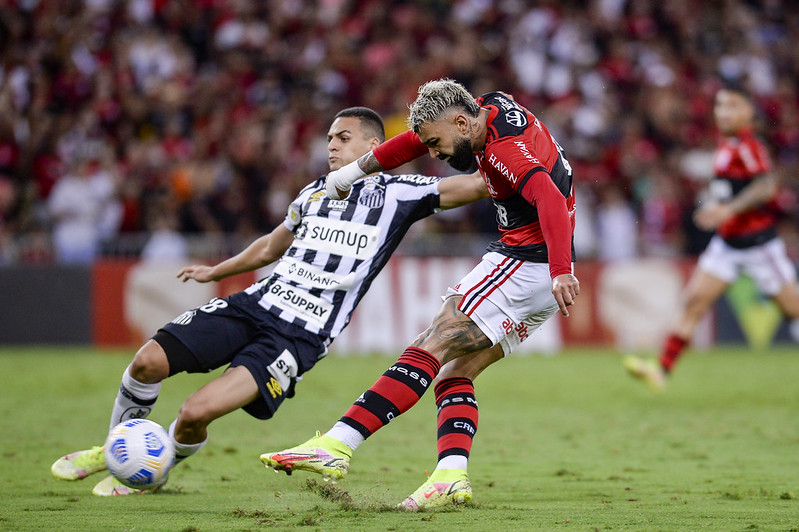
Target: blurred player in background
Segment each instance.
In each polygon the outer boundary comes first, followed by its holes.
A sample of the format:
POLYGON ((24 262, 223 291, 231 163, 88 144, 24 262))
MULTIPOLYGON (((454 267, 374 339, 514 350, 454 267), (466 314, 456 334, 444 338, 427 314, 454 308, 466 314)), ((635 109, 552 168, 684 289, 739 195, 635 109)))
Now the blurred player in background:
MULTIPOLYGON (((348 200, 330 200, 325 197, 323 177, 305 187, 290 206, 284 222, 237 255, 214 266, 192 265, 177 274, 184 281, 212 282, 279 261, 272 274, 242 291, 225 298, 218 298, 185 313, 160 329, 138 352, 124 372, 109 424, 113 427, 126 419, 148 417, 160 392, 161 381, 179 372, 207 372, 228 364, 224 373, 187 398, 168 430, 176 448, 176 463, 196 453, 206 443, 208 424, 239 407, 258 419, 270 419, 285 398, 294 396, 296 382, 326 354, 330 343, 349 323, 351 314, 412 224, 440 210, 456 207, 489 196, 484 182, 478 173, 441 179, 426 176, 373 173, 354 187, 348 200)), ((383 123, 377 112, 357 106, 338 113, 328 132, 328 166, 334 171, 378 146, 385 138, 383 123)), ((61 457, 50 469, 58 479, 76 480, 106 469, 102 445, 61 457)), ((92 493, 103 496, 136 493, 109 475, 95 486, 92 493)))
POLYGON ((629 356, 622 361, 630 374, 642 380, 656 392, 665 389, 669 374, 689 343, 701 318, 740 275, 745 274, 753 279, 762 293, 773 299, 785 315, 794 319, 799 317, 799 292, 796 285, 796 269, 787 256, 784 242, 777 234, 777 210, 773 204, 777 189, 776 178, 770 173, 771 165, 767 149, 754 135, 753 128, 755 109, 747 93, 738 87, 730 86, 718 91, 715 98, 714 117, 721 137, 714 158, 715 178, 711 181, 706 198, 694 216, 695 223, 702 229, 716 232, 700 257, 696 268, 685 290, 682 312, 674 328, 664 342, 658 360, 629 356))
POLYGON ((352 164, 328 175, 326 189, 330 197, 345 197, 351 185, 368 173, 396 167, 427 153, 464 172, 476 163, 486 181, 497 211, 501 240, 491 243, 481 262, 447 293, 443 305, 432 323, 370 389, 364 392, 332 429, 292 449, 262 454, 261 461, 280 471, 304 470, 335 478, 346 476, 352 452, 370 435, 414 405, 438 376, 434 389, 438 413, 438 465, 427 481, 399 505, 410 511, 472 500, 472 489, 467 473, 468 458, 477 426, 477 404, 472 380, 488 365, 508 354, 559 309, 565 317, 579 292, 579 284, 573 273, 574 203, 571 168, 559 145, 535 116, 504 93, 492 92, 475 99, 463 86, 449 79, 424 84, 410 110, 409 131, 393 138, 352 164))

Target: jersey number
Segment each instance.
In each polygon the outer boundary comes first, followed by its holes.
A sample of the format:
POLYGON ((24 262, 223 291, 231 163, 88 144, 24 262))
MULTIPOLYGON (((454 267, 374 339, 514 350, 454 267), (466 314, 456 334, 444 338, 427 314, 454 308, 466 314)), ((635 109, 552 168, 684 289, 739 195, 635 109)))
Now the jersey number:
POLYGON ((218 309, 226 308, 228 305, 227 301, 219 298, 214 298, 208 303, 198 308, 204 312, 209 313, 213 312, 218 309))
POLYGON ((506 227, 508 226, 508 216, 507 209, 503 206, 499 204, 495 204, 497 213, 497 219, 500 225, 506 227))
POLYGON ((562 148, 556 140, 551 135, 551 139, 560 155, 563 165, 566 171, 568 176, 572 177, 572 168, 565 155, 562 148))

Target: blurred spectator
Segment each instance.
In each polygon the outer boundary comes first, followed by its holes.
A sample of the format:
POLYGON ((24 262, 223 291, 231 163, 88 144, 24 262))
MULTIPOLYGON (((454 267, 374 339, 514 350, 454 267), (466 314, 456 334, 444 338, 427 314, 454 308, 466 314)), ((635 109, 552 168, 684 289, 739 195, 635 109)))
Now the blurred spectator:
POLYGON ((151 224, 151 232, 149 238, 143 248, 141 256, 142 260, 149 262, 177 262, 189 259, 188 245, 184 236, 178 232, 178 218, 172 214, 167 212, 154 214, 151 224))
POLYGON ((612 184, 602 189, 600 202, 596 211, 597 228, 596 232, 598 259, 605 262, 617 262, 635 258, 638 254, 638 224, 634 211, 619 185, 612 184))
POLYGON ((48 210, 53 226, 53 242, 57 260, 63 263, 90 263, 97 257, 102 242, 108 240, 116 234, 122 214, 121 206, 116 197, 116 185, 110 171, 103 167, 98 158, 84 153, 72 154, 73 162, 72 169, 55 184, 48 200, 48 210))
MULTIPOLYGON (((799 13, 786 2, 739 0, 721 2, 625 0, 456 1, 302 0, 105 0, 49 2, 13 0, 0 3, 0 173, 10 179, 15 193, 3 216, 6 250, 26 242, 46 242, 47 206, 74 153, 95 140, 111 146, 123 210, 119 239, 143 240, 148 203, 167 190, 175 206, 179 233, 201 235, 266 233, 283 219, 282 204, 307 183, 308 176, 326 172, 324 125, 341 106, 369 105, 385 116, 390 135, 402 132, 408 104, 423 81, 444 76, 456 77, 475 94, 498 88, 511 94, 547 122, 575 169, 579 224, 597 229, 599 215, 635 213, 641 255, 697 253, 703 238, 690 223, 695 191, 700 190, 708 151, 715 145, 715 130, 708 118, 714 92, 723 78, 744 83, 756 96, 778 172, 791 175, 799 159, 799 66, 792 43, 799 41, 799 13), (601 201, 618 192, 627 204, 604 210, 601 201)), ((474 205, 429 223, 432 234, 495 232, 493 217, 474 205)), ((578 258, 596 257, 605 246, 590 247, 588 230, 578 258)), ((405 171, 442 171, 428 160, 421 160, 405 171)), ((796 209, 786 212, 785 231, 797 231, 796 209)), ((31 254, 5 252, 5 256, 45 258, 38 247, 31 254)), ((787 179, 784 187, 796 192, 795 180, 787 179)))

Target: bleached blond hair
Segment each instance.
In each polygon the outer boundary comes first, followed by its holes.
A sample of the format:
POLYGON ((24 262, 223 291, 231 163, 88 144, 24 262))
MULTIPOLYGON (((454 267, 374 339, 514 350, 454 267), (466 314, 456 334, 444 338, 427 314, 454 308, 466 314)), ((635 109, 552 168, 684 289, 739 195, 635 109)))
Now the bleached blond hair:
POLYGON ((408 120, 408 127, 418 134, 422 124, 439 119, 445 111, 453 107, 459 107, 472 116, 477 116, 480 109, 473 96, 466 90, 464 86, 451 79, 441 79, 428 82, 419 87, 417 99, 409 107, 410 112, 408 120))

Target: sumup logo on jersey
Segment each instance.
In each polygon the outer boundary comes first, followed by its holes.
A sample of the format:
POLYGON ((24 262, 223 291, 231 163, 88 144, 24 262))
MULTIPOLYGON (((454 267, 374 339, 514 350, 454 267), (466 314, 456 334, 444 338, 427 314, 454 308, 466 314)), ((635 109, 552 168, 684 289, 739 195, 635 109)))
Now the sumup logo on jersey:
POLYGON ((377 251, 381 232, 380 228, 350 221, 339 220, 311 216, 305 218, 295 234, 295 245, 300 245, 307 248, 342 256, 352 257, 361 260, 371 258, 377 251))
POLYGON ((364 181, 364 186, 361 191, 358 198, 358 203, 363 206, 371 208, 379 208, 383 206, 385 194, 385 185, 381 184, 378 178, 373 176, 374 177, 367 177, 364 181))

